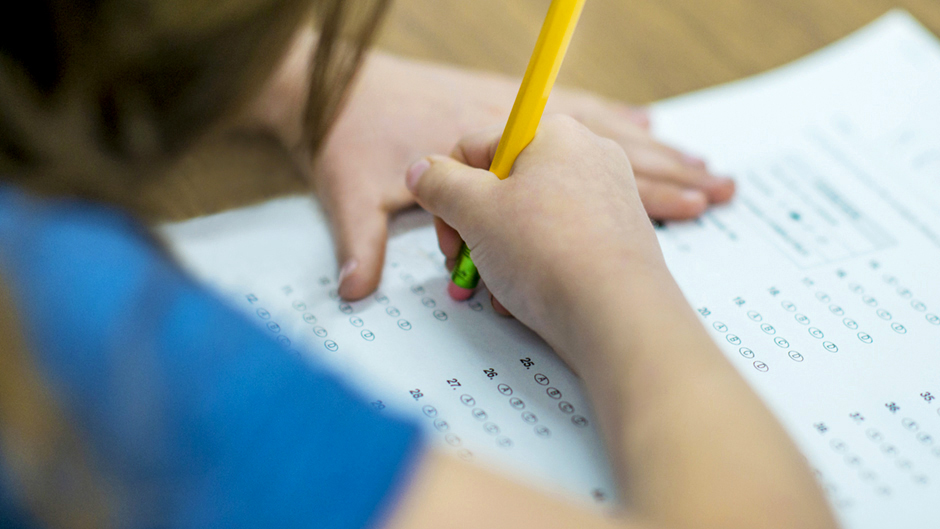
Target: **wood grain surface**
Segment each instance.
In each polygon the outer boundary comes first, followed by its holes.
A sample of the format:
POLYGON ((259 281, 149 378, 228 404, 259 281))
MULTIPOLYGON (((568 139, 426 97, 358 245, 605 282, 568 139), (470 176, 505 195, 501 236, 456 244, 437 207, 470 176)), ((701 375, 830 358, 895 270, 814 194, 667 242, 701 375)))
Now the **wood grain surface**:
MULTIPOLYGON (((752 75, 788 62, 843 37, 893 8, 905 8, 936 34, 940 35, 940 0, 588 0, 558 83, 592 90, 605 96, 637 103, 645 103, 752 75)), ((396 0, 379 38, 379 47, 404 55, 522 76, 550 0, 396 0)), ((212 140, 184 160, 172 176, 145 193, 161 219, 180 219, 255 202, 273 196, 304 191, 305 187, 274 143, 245 135, 230 135, 212 140)))

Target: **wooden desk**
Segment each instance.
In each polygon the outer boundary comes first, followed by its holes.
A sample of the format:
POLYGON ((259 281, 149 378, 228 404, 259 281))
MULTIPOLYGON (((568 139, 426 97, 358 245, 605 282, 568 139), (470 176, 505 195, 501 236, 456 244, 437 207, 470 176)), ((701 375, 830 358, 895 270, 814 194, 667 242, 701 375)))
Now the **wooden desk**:
MULTIPOLYGON (((752 75, 789 62, 844 36, 895 7, 905 8, 935 33, 940 35, 940 0, 588 0, 585 10, 558 82, 585 88, 612 98, 644 103, 752 75)), ((550 0, 396 0, 380 37, 378 46, 400 54, 522 76, 550 0)), ((186 159, 170 178, 145 194, 162 219, 183 219, 306 189, 276 146, 257 138, 243 136, 218 139, 186 159)))

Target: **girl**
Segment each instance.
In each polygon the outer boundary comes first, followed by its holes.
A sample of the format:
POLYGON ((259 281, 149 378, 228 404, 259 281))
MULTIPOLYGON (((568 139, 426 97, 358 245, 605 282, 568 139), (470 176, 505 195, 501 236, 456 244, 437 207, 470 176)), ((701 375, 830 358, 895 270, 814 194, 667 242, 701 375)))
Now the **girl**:
MULTIPOLYGON (((8 527, 435 527, 834 527, 816 483, 785 434, 701 329, 663 263, 623 142, 637 153, 635 140, 604 140, 570 118, 549 116, 505 182, 486 172, 499 133, 492 129, 465 136, 450 156, 420 158, 399 179, 419 203, 436 215, 441 249, 450 259, 465 239, 489 287, 503 307, 544 337, 584 380, 594 401, 626 502, 626 511, 609 519, 424 448, 414 424, 375 414, 329 373, 294 360, 182 272, 144 226, 139 190, 200 135, 222 126, 243 107, 257 109, 254 93, 272 89, 271 72, 311 5, 298 0, 163 0, 24 3, 25 14, 4 32, 0 71, 0 324, 0 520, 8 527)), ((318 152, 384 5, 362 1, 318 0, 312 6, 321 26, 304 91, 301 137, 306 152, 318 152), (368 11, 359 26, 356 10, 368 11)), ((341 121, 322 158, 336 160, 337 147, 356 127, 341 121)))

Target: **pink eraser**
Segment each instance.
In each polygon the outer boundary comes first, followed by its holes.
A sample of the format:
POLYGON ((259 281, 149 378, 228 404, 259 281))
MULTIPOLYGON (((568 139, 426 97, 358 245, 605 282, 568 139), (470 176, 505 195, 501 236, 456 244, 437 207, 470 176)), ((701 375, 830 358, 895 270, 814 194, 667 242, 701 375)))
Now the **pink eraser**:
POLYGON ((470 298, 473 294, 475 290, 461 287, 451 281, 448 285, 447 291, 451 298, 457 301, 464 301, 470 298))

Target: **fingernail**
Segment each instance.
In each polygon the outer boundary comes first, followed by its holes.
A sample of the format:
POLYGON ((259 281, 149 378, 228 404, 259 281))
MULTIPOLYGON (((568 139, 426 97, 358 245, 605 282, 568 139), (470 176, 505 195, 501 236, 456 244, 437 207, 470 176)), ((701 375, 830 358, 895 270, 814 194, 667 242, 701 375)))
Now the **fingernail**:
POLYGON ((648 127, 651 122, 649 110, 646 108, 629 108, 629 117, 631 121, 640 126, 644 127, 648 127))
POLYGON ((706 195, 702 192, 698 190, 691 189, 687 189, 682 191, 681 195, 682 199, 688 202, 693 202, 700 203, 704 208, 708 201, 706 195))
POLYGON ((406 187, 414 193, 418 182, 423 174, 430 168, 430 161, 426 158, 422 158, 416 162, 408 169, 406 177, 406 187))
POLYGON ((683 152, 682 159, 683 163, 688 166, 696 167, 700 167, 705 168, 706 164, 705 160, 699 157, 684 153, 683 152))
POLYGON ((338 281, 340 294, 342 294, 343 286, 345 279, 356 269, 358 265, 358 261, 354 259, 350 259, 345 262, 341 269, 338 277, 338 281))

